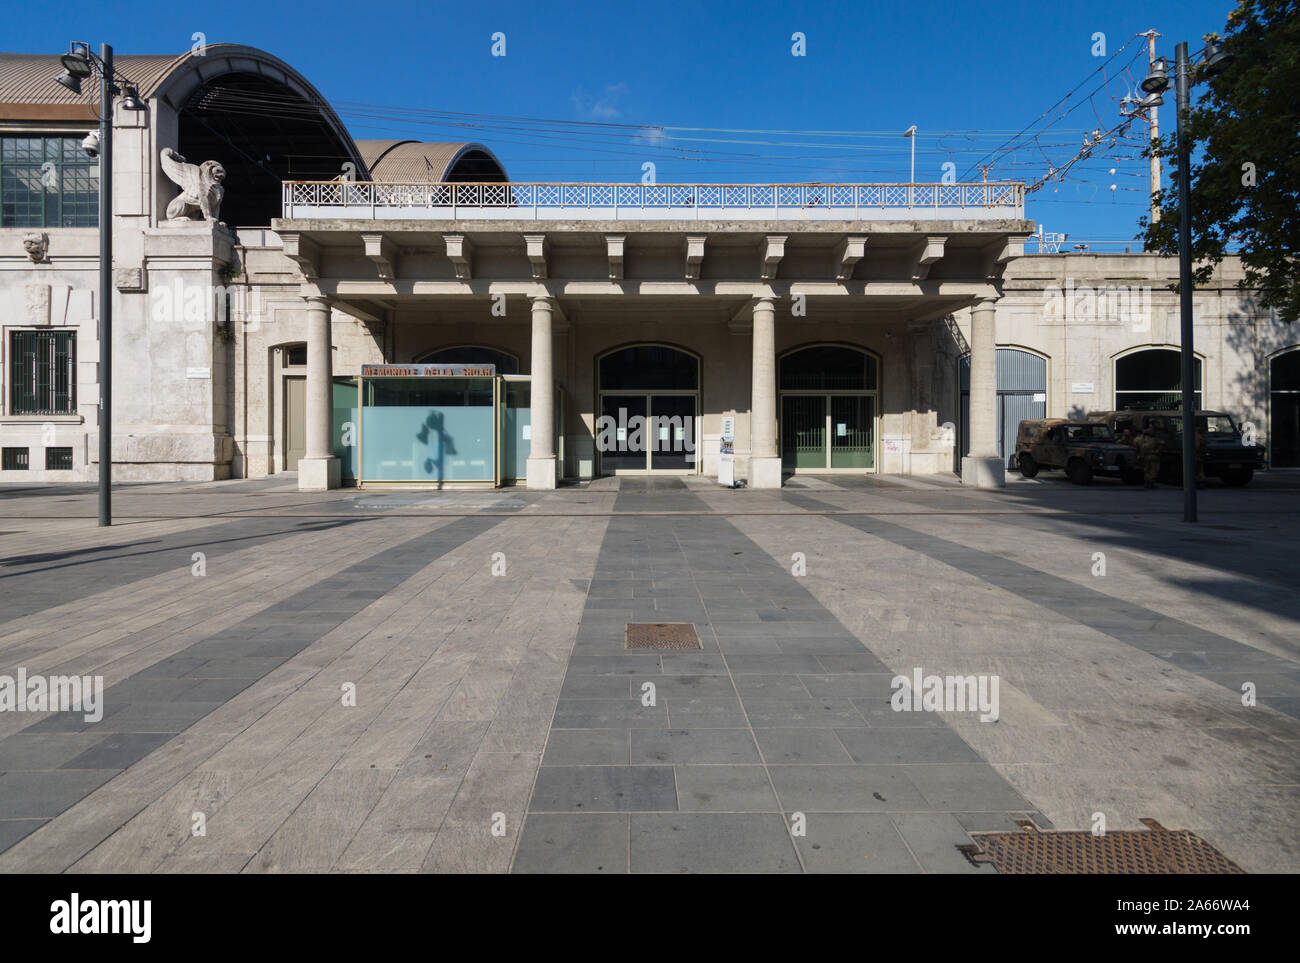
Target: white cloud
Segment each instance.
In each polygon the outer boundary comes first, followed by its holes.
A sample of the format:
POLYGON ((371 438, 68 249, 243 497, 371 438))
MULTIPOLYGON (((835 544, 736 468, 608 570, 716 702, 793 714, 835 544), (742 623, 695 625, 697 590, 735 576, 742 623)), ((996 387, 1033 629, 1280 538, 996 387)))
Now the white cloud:
POLYGON ((595 121, 607 121, 619 118, 618 99, 629 90, 622 82, 605 86, 601 95, 593 99, 580 87, 571 97, 576 112, 585 119, 595 121))

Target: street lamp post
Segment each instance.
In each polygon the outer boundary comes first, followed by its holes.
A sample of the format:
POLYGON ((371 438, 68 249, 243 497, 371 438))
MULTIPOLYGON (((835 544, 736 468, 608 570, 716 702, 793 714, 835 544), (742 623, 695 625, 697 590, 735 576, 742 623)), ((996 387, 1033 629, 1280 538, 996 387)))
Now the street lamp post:
POLYGON ((111 281, 112 259, 112 160, 113 156, 112 117, 112 47, 106 43, 101 43, 101 58, 103 66, 100 79, 100 165, 99 222, 100 244, 99 278, 101 322, 99 336, 100 360, 99 458, 100 464, 98 491, 98 524, 102 527, 111 526, 112 422, 112 292, 111 281))
MULTIPOLYGON (((1182 467, 1185 522, 1197 522, 1195 390, 1195 357, 1194 353, 1190 176, 1190 147, 1186 131, 1190 106, 1191 71, 1187 42, 1180 42, 1176 47, 1176 142, 1178 162, 1179 227, 1180 361, 1182 436, 1182 467)), ((1232 55, 1215 43, 1207 43, 1200 69, 1208 76, 1217 76, 1231 63, 1232 55)), ((1143 90, 1156 97, 1168 88, 1169 83, 1164 60, 1153 64, 1151 71, 1141 84, 1143 90)))
POLYGON ((915 185, 915 149, 917 126, 912 124, 904 133, 903 136, 911 141, 910 147, 911 149, 911 160, 909 185, 915 185))
POLYGON ((112 46, 103 42, 97 58, 86 43, 73 42, 69 53, 60 59, 65 69, 56 81, 75 93, 81 93, 81 80, 97 74, 99 78, 100 112, 98 134, 92 133, 83 141, 82 148, 88 155, 99 159, 99 187, 98 210, 100 250, 99 263, 99 377, 100 393, 98 419, 99 444, 98 523, 100 527, 111 526, 112 424, 112 219, 113 111, 113 96, 125 91, 124 106, 136 110, 144 109, 135 87, 123 81, 120 87, 115 82, 112 46))
POLYGON ((1181 364, 1182 458, 1184 522, 1196 522, 1198 514, 1195 461, 1196 456, 1195 417, 1194 348, 1191 247, 1190 177, 1190 150, 1186 136, 1187 113, 1190 108, 1188 49, 1186 41, 1176 46, 1176 120, 1178 156, 1180 319, 1181 364))

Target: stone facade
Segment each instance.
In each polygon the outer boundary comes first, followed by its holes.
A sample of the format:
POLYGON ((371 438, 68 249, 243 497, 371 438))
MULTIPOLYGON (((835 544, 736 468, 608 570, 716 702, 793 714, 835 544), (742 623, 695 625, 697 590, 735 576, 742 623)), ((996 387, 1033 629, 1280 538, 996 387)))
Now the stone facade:
MULTIPOLYGON (((116 290, 114 478, 124 481, 197 480, 268 475, 284 470, 284 378, 300 375, 283 367, 287 347, 307 341, 307 311, 295 265, 268 229, 232 233, 198 221, 140 229, 141 274, 116 290)), ((1113 406, 1115 360, 1134 349, 1178 346, 1178 303, 1168 284, 1176 277, 1176 261, 1149 254, 1029 254, 1009 262, 996 308, 996 345, 1021 348, 1046 358, 1048 417, 1074 417, 1113 406), (1106 291, 1134 289, 1132 312, 1106 291), (1062 310, 1065 293, 1074 293, 1073 309, 1062 310)), ((812 342, 844 342, 867 349, 879 358, 879 471, 886 474, 954 471, 952 426, 958 423, 958 363, 971 337, 971 309, 937 320, 871 322, 825 315, 795 319, 777 303, 774 338, 776 354, 812 342)), ((96 478, 98 374, 96 240, 94 230, 52 230, 47 262, 32 263, 18 229, 0 232, 0 326, 6 351, 14 329, 51 328, 77 330, 77 414, 41 417, 0 413, 0 443, 7 447, 71 446, 73 470, 45 472, 34 453, 29 471, 0 473, 0 480, 67 481, 96 478)), ((687 348, 702 358, 702 472, 716 473, 716 443, 723 413, 738 415, 738 473, 748 469, 751 323, 711 323, 686 312, 652 321, 629 305, 610 302, 605 309, 574 312, 554 325, 555 378, 565 391, 563 476, 583 477, 595 466, 595 358, 614 347, 645 340, 687 348)), ((1260 442, 1268 444, 1268 359, 1300 343, 1300 332, 1275 319, 1235 286, 1240 265, 1228 260, 1211 286, 1195 292, 1195 346, 1203 366, 1203 404, 1258 425, 1260 442)), ((531 319, 526 299, 508 299, 506 317, 492 317, 487 298, 405 306, 384 320, 362 320, 338 310, 332 311, 333 375, 357 375, 363 363, 411 361, 441 347, 480 343, 516 355, 525 374, 531 363, 531 319)), ((9 400, 7 364, 0 382, 9 400)))
MULTIPOLYGON (((1045 360, 1045 415, 1076 416, 1115 405, 1115 361, 1142 347, 1178 347, 1176 261, 1145 254, 1023 254, 1032 222, 1016 219, 821 222, 806 220, 691 222, 283 220, 267 227, 229 228, 214 220, 168 220, 178 190, 161 165, 162 152, 180 148, 177 104, 202 84, 200 69, 178 66, 147 95, 148 110, 115 110, 114 191, 114 478, 121 481, 205 480, 270 475, 286 470, 286 385, 300 376, 310 383, 307 438, 319 449, 329 405, 318 361, 334 376, 356 376, 365 362, 411 362, 439 348, 475 344, 510 353, 528 374, 541 347, 563 394, 561 464, 536 458, 529 477, 588 477, 596 470, 597 358, 616 347, 647 342, 670 344, 700 357, 700 471, 715 474, 722 417, 735 415, 737 474, 768 485, 779 481, 779 394, 772 391, 772 361, 796 346, 832 342, 856 346, 877 358, 876 470, 889 475, 963 470, 981 484, 998 484, 990 454, 991 345, 1016 348, 1045 360), (972 366, 972 424, 963 428, 959 362, 977 340, 981 359, 972 366), (313 305, 328 312, 329 351, 313 318, 313 305), (316 361, 299 368, 290 363, 304 344, 316 361)), ((29 450, 28 470, 0 472, 0 481, 89 481, 98 477, 98 233, 95 228, 0 228, 0 446, 29 450), (58 416, 13 412, 11 340, 16 331, 76 331, 75 410, 58 416), (41 451, 72 448, 71 470, 45 470, 41 451)), ((1276 320, 1236 286, 1241 266, 1230 258, 1195 297, 1196 349, 1203 365, 1203 403, 1256 425, 1258 442, 1269 444, 1269 359, 1300 344, 1300 332, 1276 320)), ((260 51, 230 45, 223 64, 244 74, 275 75, 307 97, 319 97, 290 68, 260 51)), ((0 120, 0 133, 81 133, 85 123, 27 112, 23 121, 0 120)), ((310 455, 329 482, 328 452, 310 455)), ((242 184, 225 182, 227 204, 242 184)))

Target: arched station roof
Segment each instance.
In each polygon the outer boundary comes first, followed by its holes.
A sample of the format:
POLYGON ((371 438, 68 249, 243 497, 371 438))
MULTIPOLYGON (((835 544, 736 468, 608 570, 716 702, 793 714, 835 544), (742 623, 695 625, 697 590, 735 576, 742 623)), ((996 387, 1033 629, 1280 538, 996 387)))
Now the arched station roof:
POLYGON ((410 140, 361 140, 356 142, 374 181, 390 182, 503 182, 507 180, 503 166, 486 146, 476 143, 433 143, 410 140))

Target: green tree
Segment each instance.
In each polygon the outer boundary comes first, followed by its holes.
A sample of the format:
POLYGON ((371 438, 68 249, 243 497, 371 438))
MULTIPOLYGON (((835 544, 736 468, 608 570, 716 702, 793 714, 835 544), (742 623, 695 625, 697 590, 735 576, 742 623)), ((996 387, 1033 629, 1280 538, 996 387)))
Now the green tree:
MULTIPOLYGON (((1210 79, 1193 70, 1193 83, 1199 83, 1187 125, 1192 151, 1191 212, 1195 284, 1206 284, 1226 254, 1240 253, 1245 275, 1239 287, 1257 291, 1263 307, 1272 307, 1288 322, 1300 317, 1300 261, 1297 257, 1297 241, 1300 237, 1300 0, 1240 0, 1236 9, 1230 13, 1222 43, 1235 59, 1224 73, 1210 79)), ((1154 224, 1141 217, 1146 250, 1177 254, 1178 193, 1175 185, 1156 194, 1162 218, 1154 224)), ((1175 138, 1173 133, 1151 145, 1158 156, 1177 159, 1175 138)))

